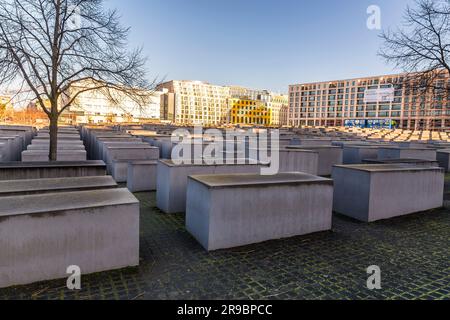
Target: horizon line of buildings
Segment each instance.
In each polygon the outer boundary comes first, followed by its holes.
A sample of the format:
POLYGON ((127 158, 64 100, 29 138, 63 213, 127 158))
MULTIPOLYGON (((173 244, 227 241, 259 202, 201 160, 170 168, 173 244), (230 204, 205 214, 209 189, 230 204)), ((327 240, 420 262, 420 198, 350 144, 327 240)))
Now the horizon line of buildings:
POLYGON ((153 92, 146 106, 142 107, 128 97, 118 95, 119 99, 114 103, 103 93, 98 90, 84 92, 78 98, 75 103, 68 108, 63 118, 66 122, 77 123, 139 122, 145 120, 152 120, 184 125, 195 125, 214 126, 227 124, 236 125, 284 126, 296 127, 303 126, 335 127, 346 126, 396 128, 415 130, 450 130, 450 76, 446 73, 441 73, 433 81, 439 90, 420 90, 413 86, 405 74, 396 74, 329 81, 293 84, 288 87, 288 95, 236 86, 221 86, 202 81, 180 80, 172 80, 159 84, 153 92))

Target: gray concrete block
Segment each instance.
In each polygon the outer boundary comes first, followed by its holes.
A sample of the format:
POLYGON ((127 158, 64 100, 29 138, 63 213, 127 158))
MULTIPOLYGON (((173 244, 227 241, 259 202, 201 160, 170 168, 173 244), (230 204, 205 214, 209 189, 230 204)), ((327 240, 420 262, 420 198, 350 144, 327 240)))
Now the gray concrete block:
POLYGON ((221 174, 244 173, 250 173, 259 174, 262 167, 267 166, 262 164, 246 164, 242 165, 238 164, 225 165, 208 165, 204 164, 200 165, 189 164, 183 165, 176 165, 170 160, 159 160, 157 167, 157 207, 166 213, 176 213, 185 212, 186 208, 186 193, 188 176, 202 174, 221 174))
POLYGON ((67 278, 67 266, 78 265, 83 275, 139 265, 139 201, 126 189, 108 189, 104 190, 7 197, 0 198, 0 241, 2 245, 0 252, 0 288, 27 284, 40 281, 67 278))
POLYGON ((330 230, 332 225, 332 212, 333 184, 331 180, 300 173, 286 173, 273 176, 247 175, 212 175, 190 176, 188 184, 187 197, 186 228, 199 242, 207 251, 230 248, 271 240, 285 238, 330 230))
POLYGON ((380 148, 378 152, 378 159, 404 159, 408 158, 417 159, 436 161, 436 150, 425 148, 404 148, 388 147, 386 148, 380 148))
POLYGON ((333 146, 288 146, 287 149, 301 149, 313 151, 318 153, 318 175, 323 176, 328 176, 332 174, 332 169, 334 165, 339 165, 343 164, 343 152, 342 148, 333 146))
POLYGON ((22 162, 14 162, 0 163, 0 180, 10 180, 33 179, 58 178, 67 177, 98 176, 106 175, 106 164, 102 161, 93 161, 71 162, 50 162, 32 162, 28 163, 22 162))
POLYGON ((128 163, 127 182, 127 187, 131 192, 156 191, 157 169, 157 161, 131 161, 128 163))
POLYGON ((439 150, 437 153, 437 160, 439 164, 440 167, 444 168, 446 172, 450 172, 450 150, 439 150))
POLYGON ((20 195, 39 194, 47 193, 66 192, 103 189, 116 188, 117 184, 111 176, 94 176, 92 177, 82 177, 60 178, 35 179, 29 180, 18 180, 0 181, 0 197, 20 195))
MULTIPOLYGON (((70 162, 81 161, 86 161, 87 157, 87 154, 85 150, 61 150, 57 152, 57 161, 62 161, 60 162, 66 161, 70 162)), ((22 162, 44 162, 49 160, 49 152, 42 150, 27 150, 22 152, 22 162)))
POLYGON ((408 167, 404 165, 389 165, 361 165, 335 166, 333 170, 333 179, 335 184, 334 199, 334 211, 365 222, 371 222, 428 210, 443 206, 444 178, 444 170, 440 168, 430 168, 408 167))

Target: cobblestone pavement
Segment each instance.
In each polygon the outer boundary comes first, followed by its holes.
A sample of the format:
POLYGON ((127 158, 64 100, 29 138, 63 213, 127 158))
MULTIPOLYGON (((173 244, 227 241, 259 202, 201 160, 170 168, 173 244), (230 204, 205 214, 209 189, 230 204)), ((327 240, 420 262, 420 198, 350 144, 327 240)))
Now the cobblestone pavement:
MULTIPOLYGON (((263 243, 230 250, 207 253, 184 229, 184 214, 166 215, 155 208, 155 193, 141 193, 136 195, 141 201, 141 262, 139 267, 90 275, 82 276, 82 290, 76 292, 68 291, 65 287, 66 279, 13 288, 0 289, 0 299, 250 299, 450 299, 450 209, 442 209, 369 224, 362 223, 340 216, 334 216, 333 231, 263 243), (367 278, 366 269, 372 265, 379 265, 382 271, 382 290, 370 291, 366 285, 367 278)), ((450 199, 450 175, 446 180, 446 199, 450 199)))

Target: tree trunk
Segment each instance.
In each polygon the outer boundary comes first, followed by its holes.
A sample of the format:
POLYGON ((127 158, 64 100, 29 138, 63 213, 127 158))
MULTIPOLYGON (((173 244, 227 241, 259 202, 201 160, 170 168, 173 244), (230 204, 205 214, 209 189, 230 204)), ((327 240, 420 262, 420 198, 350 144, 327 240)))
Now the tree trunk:
POLYGON ((50 118, 50 125, 49 129, 50 135, 49 159, 49 161, 57 161, 57 156, 58 140, 57 135, 58 137, 58 117, 54 115, 53 114, 50 118))

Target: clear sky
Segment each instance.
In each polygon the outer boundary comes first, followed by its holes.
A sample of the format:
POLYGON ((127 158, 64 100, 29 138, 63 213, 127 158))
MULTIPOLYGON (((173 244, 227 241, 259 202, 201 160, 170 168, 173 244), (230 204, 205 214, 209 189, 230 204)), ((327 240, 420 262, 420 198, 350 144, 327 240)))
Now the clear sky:
POLYGON ((407 4, 414 4, 414 0, 107 0, 108 6, 117 8, 122 16, 122 24, 132 27, 130 40, 131 46, 143 46, 145 53, 149 58, 150 75, 168 80, 177 79, 201 80, 220 85, 239 85, 282 92, 287 92, 288 84, 332 80, 393 73, 397 71, 376 55, 380 45, 379 30, 369 30, 366 25, 369 16, 366 11, 370 5, 378 5, 381 10, 382 29, 394 28, 400 24, 407 4))

